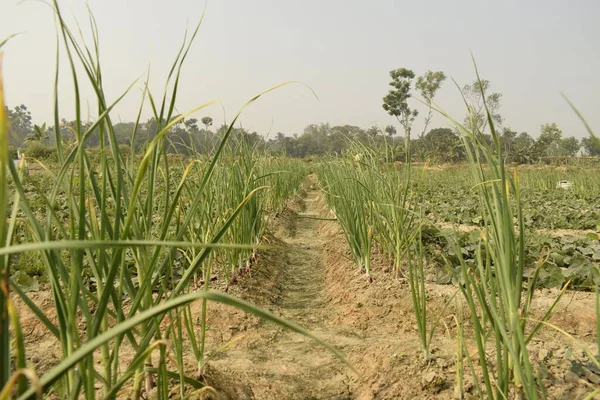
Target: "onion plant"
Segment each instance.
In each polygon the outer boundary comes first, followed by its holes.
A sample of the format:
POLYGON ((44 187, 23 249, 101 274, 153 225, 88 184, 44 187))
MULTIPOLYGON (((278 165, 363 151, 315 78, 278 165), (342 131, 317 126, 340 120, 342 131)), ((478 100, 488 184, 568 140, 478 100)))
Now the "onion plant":
POLYGON ((343 230, 352 253, 359 267, 360 271, 366 273, 367 279, 371 280, 371 252, 373 241, 373 227, 371 221, 373 203, 369 197, 369 188, 363 183, 371 180, 364 180, 364 174, 369 172, 368 168, 361 162, 362 154, 357 154, 352 162, 345 158, 328 160, 319 167, 319 175, 326 198, 343 230))
MULTIPOLYGON (((480 246, 474 266, 467 265, 457 244, 455 250, 460 260, 459 276, 460 288, 470 313, 484 386, 478 393, 489 398, 508 398, 517 395, 533 400, 539 397, 536 375, 526 347, 540 327, 541 322, 529 330, 527 325, 537 274, 526 283, 523 276, 525 257, 525 233, 520 195, 519 176, 517 172, 509 173, 504 163, 499 139, 493 120, 488 111, 487 118, 492 141, 488 142, 471 115, 471 124, 461 125, 445 112, 441 111, 454 125, 461 135, 473 177, 476 183, 473 189, 477 191, 483 219, 480 246), (486 347, 491 338, 493 353, 486 347), (495 357, 493 364, 488 357, 495 357)), ((548 319, 556 302, 545 315, 544 320, 548 319)))
MULTIPOLYGON (((264 228, 264 216, 270 206, 282 207, 283 197, 295 190, 288 186, 275 197, 267 195, 268 177, 287 172, 264 169, 255 152, 228 153, 229 140, 234 126, 244 108, 278 85, 252 98, 233 119, 213 153, 190 160, 187 164, 177 165, 167 153, 170 130, 190 114, 211 104, 207 103, 186 113, 175 115, 175 103, 183 65, 200 27, 200 22, 178 50, 167 78, 163 97, 156 97, 147 89, 150 82, 146 80, 131 143, 135 143, 143 107, 148 104, 157 126, 156 134, 138 155, 133 145, 127 158, 118 146, 111 118, 111 110, 128 92, 129 88, 112 103, 105 94, 99 52, 98 28, 91 14, 91 46, 77 37, 63 19, 58 3, 53 1, 58 30, 55 90, 55 136, 59 163, 50 193, 39 187, 36 194, 43 204, 40 208, 31 202, 24 188, 25 178, 8 159, 7 124, 0 85, 0 204, 3 214, 12 200, 13 211, 0 226, 0 383, 4 394, 16 389, 18 398, 29 398, 52 387, 64 398, 114 398, 124 390, 136 399, 156 386, 159 399, 168 398, 172 383, 178 384, 180 396, 206 385, 198 376, 190 377, 184 369, 184 339, 189 340, 200 371, 204 361, 206 322, 206 301, 212 300, 233 306, 314 338, 306 330, 238 299, 209 290, 209 281, 217 258, 226 271, 255 250, 264 228), (57 340, 62 352, 61 361, 28 387, 24 380, 11 378, 11 357, 7 313, 10 308, 9 285, 57 340), (53 299, 56 323, 9 278, 9 255, 35 252, 46 268, 53 299), (59 68, 64 67, 64 59, 74 86, 75 114, 74 143, 64 142, 59 129, 59 68), (96 97, 96 117, 90 124, 83 120, 80 90, 86 81, 96 97), (17 224, 25 224, 30 234, 31 242, 11 243, 13 230, 17 224), (94 132, 99 136, 99 160, 94 162, 85 143, 94 132), (190 303, 196 300, 203 300, 202 315, 194 315, 190 303), (125 348, 133 350, 133 359, 124 361, 122 355, 125 348), (194 291, 194 279, 204 283, 201 291, 194 291), (235 251, 232 265, 223 255, 235 251), (11 177, 11 191, 7 190, 7 172, 11 177), (221 164, 221 157, 229 157, 227 164, 221 164)), ((24 349, 16 315, 11 312, 17 347, 16 367, 25 368, 24 349)), ((35 374, 21 368, 12 377, 29 376, 35 379, 35 374)), ((299 170, 290 174, 296 184, 300 181, 299 170)), ((340 358, 340 352, 328 347, 340 358)))
POLYGON ((421 214, 414 209, 417 200, 411 178, 411 167, 409 162, 400 170, 388 162, 393 149, 386 142, 383 149, 378 149, 352 142, 349 150, 353 158, 343 157, 326 161, 319 169, 319 174, 327 199, 343 229, 350 248, 359 266, 370 276, 370 262, 372 243, 376 243, 381 251, 393 260, 395 278, 403 269, 407 267, 409 285, 417 326, 424 352, 425 359, 429 360, 429 349, 436 322, 428 330, 427 296, 425 289, 424 255, 420 235, 423 219, 421 214))

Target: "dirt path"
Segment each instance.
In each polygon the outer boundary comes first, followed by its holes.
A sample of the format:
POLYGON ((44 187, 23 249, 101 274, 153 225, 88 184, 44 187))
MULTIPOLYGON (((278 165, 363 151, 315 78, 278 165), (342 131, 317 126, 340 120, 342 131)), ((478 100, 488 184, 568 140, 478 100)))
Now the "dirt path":
MULTIPOLYGON (((373 259, 379 270, 373 274, 374 282, 369 284, 350 258, 345 239, 337 222, 323 221, 323 217, 331 216, 319 190, 307 190, 300 211, 289 213, 279 228, 275 230, 277 239, 284 242, 284 250, 265 256, 254 272, 263 275, 243 281, 236 295, 241 295, 281 316, 306 328, 318 337, 342 352, 361 375, 354 374, 346 365, 312 340, 286 330, 272 323, 258 321, 242 328, 242 339, 210 364, 209 373, 219 391, 234 399, 452 399, 452 345, 445 346, 442 339, 438 343, 450 351, 432 349, 436 353, 431 363, 425 365, 415 327, 407 284, 390 278, 379 255, 374 254, 373 259), (272 285, 264 282, 269 276, 276 282, 272 285), (258 287, 262 292, 258 298, 255 294, 258 287)), ((240 320, 230 319, 230 328, 242 324, 240 320)), ((223 310, 219 309, 217 320, 223 319, 223 310)))
MULTIPOLYGON (((328 398, 337 399, 350 398, 348 368, 328 352, 311 340, 300 335, 292 333, 272 323, 260 323, 255 331, 249 333, 251 338, 248 345, 227 352, 223 358, 211 364, 214 368, 227 371, 235 376, 245 376, 244 398, 282 398, 291 399, 328 398)), ((324 245, 328 239, 318 234, 319 216, 318 201, 320 192, 313 190, 308 192, 304 200, 306 208, 291 219, 286 237, 279 237, 289 245, 280 256, 287 261, 281 281, 281 295, 273 311, 285 319, 299 324, 342 351, 349 346, 363 346, 359 333, 342 334, 339 330, 326 327, 331 312, 325 305, 325 274, 323 260, 324 245)))

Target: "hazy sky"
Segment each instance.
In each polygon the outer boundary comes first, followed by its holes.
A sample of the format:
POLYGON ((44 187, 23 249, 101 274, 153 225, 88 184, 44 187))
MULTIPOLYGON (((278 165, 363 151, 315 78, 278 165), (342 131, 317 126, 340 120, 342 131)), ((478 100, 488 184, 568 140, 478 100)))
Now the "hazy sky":
MULTIPOLYGON (((492 89, 503 93, 501 113, 505 119, 504 125, 536 136, 542 123, 556 122, 566 135, 585 136, 583 126, 558 93, 563 92, 574 102, 596 130, 600 130, 600 41, 600 1, 596 0, 439 0, 433 1, 351 0, 209 0, 207 6, 206 17, 184 68, 177 106, 181 112, 216 98, 221 99, 229 119, 247 99, 264 89, 286 80, 300 80, 312 86, 320 100, 300 85, 289 86, 268 95, 245 112, 241 121, 244 127, 265 134, 269 132, 300 133, 307 124, 324 122, 357 125, 365 128, 374 123, 381 126, 396 123, 381 107, 381 99, 388 92, 389 70, 406 66, 420 75, 428 70, 442 70, 462 86, 475 78, 470 52, 474 54, 482 77, 491 81, 492 89)), ((166 74, 183 37, 186 23, 192 26, 201 14, 205 3, 200 0, 88 0, 99 24, 105 88, 109 96, 115 97, 151 67, 151 87, 155 96, 161 95, 166 74)), ((50 8, 37 1, 0 0, 0 39, 12 33, 24 32, 5 46, 4 69, 8 105, 12 107, 24 103, 31 109, 36 123, 51 122, 55 45, 54 23, 50 8)), ((438 104, 461 120, 465 114, 462 100, 454 84, 448 79, 437 97, 438 104)), ((74 118, 72 85, 64 62, 60 90, 61 117, 74 118)), ((122 120, 134 120, 140 100, 142 86, 138 84, 115 111, 122 120)), ((83 0, 60 1, 65 14, 78 16, 84 28, 87 18, 83 0)), ((223 108, 219 104, 197 114, 198 119, 209 114, 219 125, 223 120, 223 108)), ((447 125, 443 118, 436 118, 432 127, 447 125)), ((414 129, 419 132, 422 125, 420 116, 414 129)))

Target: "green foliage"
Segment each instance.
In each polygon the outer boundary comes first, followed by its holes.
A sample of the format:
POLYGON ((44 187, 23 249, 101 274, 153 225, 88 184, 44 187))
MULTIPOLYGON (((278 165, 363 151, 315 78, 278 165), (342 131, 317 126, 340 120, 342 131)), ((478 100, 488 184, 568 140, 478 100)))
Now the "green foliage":
MULTIPOLYGON (((472 105, 467 102, 468 116, 467 123, 463 125, 455 121, 448 113, 442 112, 460 133, 465 146, 472 176, 473 187, 478 196, 480 215, 480 228, 474 233, 480 237, 475 249, 475 261, 469 264, 463 255, 463 251, 456 241, 452 241, 458 261, 455 277, 470 312, 473 331, 484 387, 476 383, 476 389, 479 397, 502 399, 516 396, 531 399, 539 399, 539 386, 528 351, 527 345, 543 323, 551 314, 561 295, 532 330, 525 322, 529 320, 531 301, 538 283, 540 267, 536 268, 536 272, 525 285, 524 274, 526 266, 525 251, 527 237, 524 224, 520 183, 518 171, 510 174, 505 165, 499 134, 496 128, 493 107, 488 106, 484 95, 487 83, 478 77, 476 82, 483 101, 483 118, 478 117, 472 105), (491 361, 486 348, 489 341, 495 352, 491 361), (492 138, 487 138, 483 132, 488 127, 492 138), (489 126, 481 124, 481 120, 489 121, 489 126)), ((471 366, 471 354, 464 354, 471 366)))
POLYGON ((206 131, 208 131, 208 128, 213 125, 213 120, 212 118, 207 116, 208 117, 203 117, 201 121, 202 123, 205 127, 206 131))
POLYGON ((453 163, 464 159, 464 150, 462 142, 456 132, 448 128, 435 128, 430 131, 421 139, 420 139, 415 148, 423 147, 426 158, 434 162, 441 163, 453 163))
POLYGON ((8 132, 9 142, 14 145, 21 145, 26 138, 34 132, 31 113, 25 105, 21 104, 12 109, 5 106, 5 108, 8 120, 8 132))
POLYGON ((41 142, 49 138, 49 135, 48 130, 45 122, 42 126, 34 125, 34 131, 29 135, 27 137, 25 141, 27 142, 36 141, 41 142))
POLYGON ((562 130, 554 123, 542 125, 538 139, 536 141, 536 149, 538 153, 541 157, 551 157, 559 155, 559 144, 562 137, 562 130))
POLYGON ((516 163, 521 164, 529 164, 534 162, 538 157, 535 151, 535 140, 525 132, 521 132, 514 140, 511 146, 506 154, 509 156, 509 160, 516 163))
POLYGON ((394 116, 403 127, 405 134, 405 145, 409 144, 412 124, 418 114, 418 110, 410 108, 408 101, 412 96, 411 89, 412 81, 415 77, 414 71, 403 68, 394 70, 390 71, 390 76, 392 79, 389 84, 392 88, 389 92, 383 99, 383 103, 382 107, 387 111, 389 115, 394 116))
MULTIPOLYGON (((7 222, 8 218, 8 182, 7 175, 11 159, 9 159, 9 109, 5 106, 2 64, 2 52, 0 52, 0 214, 1 218, 0 227, 0 246, 5 246, 6 240, 10 235, 9 226, 7 222)), ((0 387, 4 388, 11 374, 11 337, 9 329, 9 305, 10 299, 8 291, 9 283, 9 260, 8 256, 0 256, 0 387)), ((0 44, 0 48, 5 44, 8 39, 4 39, 0 44)))
POLYGON ((46 145, 38 141, 30 141, 27 146, 23 151, 27 157, 36 159, 41 160, 57 160, 57 153, 55 148, 46 145))
POLYGON ((568 137, 566 138, 562 138, 559 144, 559 152, 561 156, 574 157, 580 149, 580 144, 579 140, 574 137, 568 137))
POLYGON ((592 137, 586 137, 581 140, 581 144, 588 156, 600 156, 600 141, 594 140, 594 138, 592 137))

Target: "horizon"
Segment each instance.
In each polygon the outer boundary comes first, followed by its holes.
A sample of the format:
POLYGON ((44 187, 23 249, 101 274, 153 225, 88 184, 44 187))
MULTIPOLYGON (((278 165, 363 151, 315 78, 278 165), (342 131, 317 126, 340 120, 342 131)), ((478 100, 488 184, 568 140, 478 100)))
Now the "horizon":
MULTIPOLYGON (((592 22, 600 7, 594 0, 579 1, 576 8, 558 0, 520 4, 516 2, 488 5, 469 0, 450 5, 442 1, 398 6, 391 0, 368 6, 359 1, 306 2, 301 5, 264 1, 252 4, 237 0, 228 2, 231 12, 223 2, 208 2, 204 20, 183 71, 178 99, 178 111, 183 112, 215 98, 222 98, 226 116, 229 120, 247 100, 266 88, 288 80, 298 80, 310 86, 320 99, 315 99, 311 91, 298 85, 285 87, 260 99, 242 114, 241 127, 272 138, 278 131, 290 136, 301 133, 308 124, 353 125, 361 127, 395 125, 401 135, 399 124, 382 109, 382 99, 389 89, 389 71, 401 67, 414 70, 418 77, 428 70, 442 70, 448 77, 434 101, 460 121, 466 114, 459 91, 451 79, 461 88, 476 78, 470 54, 471 50, 482 78, 490 81, 492 92, 502 93, 500 112, 504 119, 503 126, 537 137, 542 124, 556 122, 566 136, 587 137, 585 127, 560 94, 564 93, 578 108, 593 128, 600 125, 600 116, 595 112, 600 102, 594 95, 600 88, 600 82, 595 72, 600 68, 600 58, 591 51, 594 37, 600 37, 600 29, 592 22), (502 24, 491 23, 480 16, 491 14, 502 24), (410 16, 408 24, 397 24, 405 14, 410 16), (457 25, 459 18, 468 22, 457 25)), ((104 84, 110 99, 114 99, 137 78, 144 78, 149 66, 151 73, 150 87, 154 96, 162 95, 162 83, 182 41, 186 22, 191 30, 203 11, 204 4, 181 0, 172 3, 109 0, 104 2, 90 1, 90 6, 99 25, 100 47, 104 84)), ((52 121, 55 44, 55 31, 51 10, 36 2, 9 1, 0 4, 0 38, 19 32, 5 47, 4 66, 7 103, 11 108, 25 103, 37 124, 52 121)), ((141 88, 139 82, 113 112, 114 121, 133 121, 138 110, 141 88)), ((72 86, 68 70, 62 66, 59 99, 61 118, 74 119, 72 86)), ((81 1, 59 1, 65 14, 74 14, 81 24, 84 35, 88 32, 87 13, 81 1)), ((216 127, 226 120, 221 106, 215 105, 205 111, 193 114, 192 118, 212 117, 216 127)), ((424 109, 418 106, 421 113, 412 127, 416 137, 422 128, 424 109)), ((93 117, 94 104, 82 101, 82 113, 93 117)), ((449 125, 437 114, 428 130, 449 125)), ((87 87, 83 92, 84 99, 94 98, 87 87)), ((147 105, 142 120, 151 117, 147 105)))

